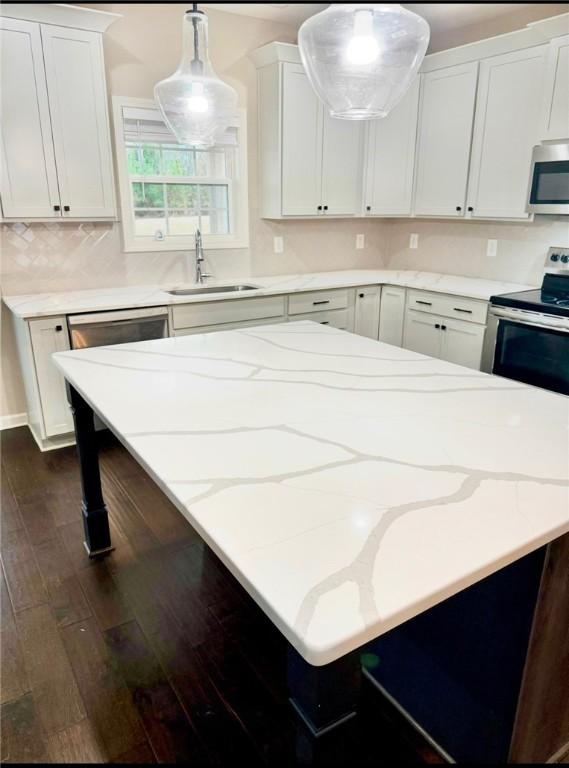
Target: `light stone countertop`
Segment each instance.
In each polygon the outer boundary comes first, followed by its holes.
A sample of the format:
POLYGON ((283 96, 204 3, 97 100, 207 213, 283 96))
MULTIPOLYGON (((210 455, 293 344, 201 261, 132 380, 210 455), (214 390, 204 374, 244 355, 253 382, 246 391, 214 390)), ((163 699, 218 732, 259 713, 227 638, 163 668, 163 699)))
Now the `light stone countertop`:
POLYGON ((66 377, 89 402, 297 650, 310 664, 321 665, 336 659, 559 536, 569 531, 569 398, 465 368, 309 321, 57 353, 53 358, 66 377))
MULTIPOLYGON (((239 300, 259 296, 290 293, 314 290, 375 284, 388 284, 427 290, 478 299, 488 300, 491 295, 527 290, 533 286, 476 278, 406 270, 348 270, 344 271, 265 277, 230 278, 224 280, 208 281, 206 285, 224 285, 238 283, 248 283, 259 286, 258 290, 244 292, 239 295, 224 293, 195 296, 172 296, 165 291, 176 286, 137 286, 95 289, 56 293, 3 296, 4 302, 17 317, 26 318, 128 308, 135 308, 234 299, 239 300)), ((195 285, 186 284, 187 288, 195 285)))

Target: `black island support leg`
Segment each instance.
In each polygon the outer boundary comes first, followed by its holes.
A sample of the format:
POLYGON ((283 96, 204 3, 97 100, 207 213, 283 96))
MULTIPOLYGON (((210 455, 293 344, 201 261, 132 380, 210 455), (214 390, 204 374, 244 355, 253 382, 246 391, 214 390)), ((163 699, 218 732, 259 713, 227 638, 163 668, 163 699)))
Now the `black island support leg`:
POLYGON ((68 396, 74 421, 77 450, 79 460, 82 490, 82 514, 85 536, 84 545, 90 557, 100 556, 109 552, 113 549, 111 541, 107 509, 104 502, 101 485, 99 462, 93 410, 82 397, 71 385, 67 384, 68 396))
POLYGON ((361 669, 360 651, 354 651, 329 664, 317 667, 307 663, 293 647, 289 646, 288 657, 287 680, 291 704, 309 729, 313 736, 318 737, 353 718, 356 714, 361 687, 362 674, 361 669))

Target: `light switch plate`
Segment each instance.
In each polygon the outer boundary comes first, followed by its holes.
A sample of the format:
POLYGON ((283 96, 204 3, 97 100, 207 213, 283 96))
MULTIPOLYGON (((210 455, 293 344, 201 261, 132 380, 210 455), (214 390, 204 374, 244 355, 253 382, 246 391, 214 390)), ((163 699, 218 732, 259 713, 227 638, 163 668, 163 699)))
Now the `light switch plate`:
POLYGON ((280 254, 284 252, 284 241, 282 236, 275 236, 274 239, 274 253, 276 254, 280 254))
POLYGON ((498 245, 498 241, 495 239, 487 239, 487 249, 486 254, 488 258, 495 258, 497 254, 498 245))
POLYGON ((356 249, 364 249, 365 247, 365 235, 363 234, 357 234, 356 237, 356 249))
POLYGON ((419 234, 415 233, 410 234, 409 248, 412 249, 417 249, 418 247, 418 235, 419 234))

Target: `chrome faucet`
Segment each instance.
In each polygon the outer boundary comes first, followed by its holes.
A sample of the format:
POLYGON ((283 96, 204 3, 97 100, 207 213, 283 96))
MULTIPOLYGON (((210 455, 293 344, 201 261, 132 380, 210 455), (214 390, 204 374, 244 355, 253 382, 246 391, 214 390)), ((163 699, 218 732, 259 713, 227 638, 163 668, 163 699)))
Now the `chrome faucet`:
POLYGON ((196 273, 196 283, 203 284, 205 278, 212 277, 211 274, 202 272, 202 263, 204 262, 202 238, 199 228, 195 231, 195 251, 196 273))

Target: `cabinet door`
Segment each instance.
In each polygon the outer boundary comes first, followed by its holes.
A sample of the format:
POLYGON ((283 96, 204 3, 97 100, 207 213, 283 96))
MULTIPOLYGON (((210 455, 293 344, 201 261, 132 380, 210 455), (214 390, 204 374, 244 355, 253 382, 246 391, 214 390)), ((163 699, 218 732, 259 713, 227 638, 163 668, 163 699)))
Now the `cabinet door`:
POLYGON ((363 126, 361 121, 344 120, 332 117, 323 109, 322 191, 320 201, 326 214, 331 215, 355 215, 361 211, 361 190, 363 143, 363 126))
POLYGON ((380 306, 381 286, 368 286, 356 289, 355 302, 355 318, 354 329, 355 333, 369 338, 378 339, 379 327, 380 306))
POLYGON ((64 379, 51 359, 53 353, 70 349, 65 316, 56 318, 38 319, 29 321, 30 334, 42 410, 45 433, 47 437, 73 432, 73 421, 66 395, 64 379))
POLYGON ((322 137, 322 107, 301 65, 285 64, 283 65, 282 98, 282 214, 294 216, 315 215, 321 202, 322 137))
POLYGON ((366 151, 366 174, 364 204, 364 212, 369 215, 407 215, 411 213, 419 96, 420 76, 418 76, 401 102, 383 119, 369 121, 366 151))
POLYGON ((383 286, 381 294, 380 319, 379 328, 379 340, 397 346, 401 346, 403 339, 403 333, 405 302, 406 293, 405 288, 390 286, 383 286))
POLYGON ((475 100, 478 62, 466 64, 449 67, 423 75, 421 85, 417 166, 415 190, 415 213, 421 215, 450 216, 464 216, 475 100))
POLYGON ((550 41, 548 48, 546 60, 546 71, 540 135, 540 140, 569 140, 569 34, 550 41))
POLYGON ((408 310, 405 317, 404 336, 404 340, 403 347, 438 359, 441 355, 441 325, 444 321, 441 318, 412 310, 408 310))
POLYGON ((64 217, 75 218, 98 217, 113 217, 115 212, 112 166, 101 35, 97 33, 49 25, 41 25, 41 30, 58 178, 64 217))
POLYGON ((442 319, 441 346, 441 356, 444 360, 473 369, 480 370, 481 357, 485 331, 485 327, 477 324, 449 319, 442 319))
POLYGON ((5 217, 35 218, 56 217, 62 215, 53 208, 60 204, 53 147, 39 24, 8 18, 1 18, 0 23, 0 41, 1 57, 0 62, 1 135, 2 168, 1 179, 2 209, 5 217))
POLYGON ((547 47, 543 45, 483 60, 480 64, 479 82, 469 185, 468 205, 473 217, 494 217, 527 219, 526 203, 533 145, 538 142, 540 111, 542 101, 544 64, 547 47))

